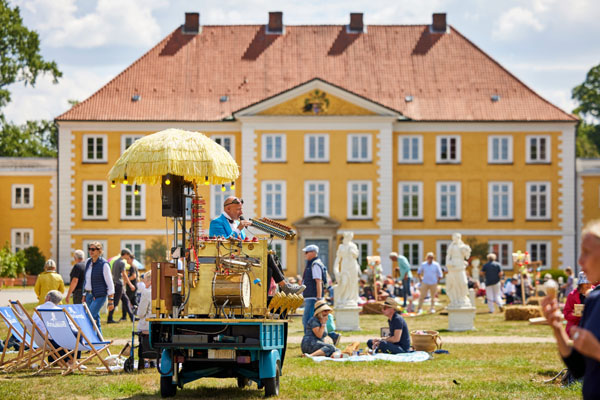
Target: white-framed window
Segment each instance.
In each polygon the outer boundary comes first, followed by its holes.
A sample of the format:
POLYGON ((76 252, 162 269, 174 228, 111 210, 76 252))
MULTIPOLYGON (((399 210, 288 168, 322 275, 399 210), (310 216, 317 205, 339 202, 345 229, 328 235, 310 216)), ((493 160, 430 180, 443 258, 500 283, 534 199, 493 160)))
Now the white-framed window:
POLYGON ((404 255, 408 260, 410 264, 412 269, 417 269, 420 265, 423 259, 423 251, 422 253, 423 241, 408 241, 400 240, 398 243, 399 254, 404 255))
POLYGON ((103 134, 83 134, 83 162, 90 163, 107 163, 107 135, 103 134))
POLYGON ((398 220, 418 220, 423 219, 423 182, 407 181, 400 181, 398 184, 398 220))
MULTIPOLYGON (((108 259, 112 257, 108 251, 107 245, 108 241, 106 240, 88 239, 84 239, 82 243, 84 252, 87 256, 87 258, 91 257, 91 255, 88 250, 89 245, 94 242, 99 242, 102 246, 102 257, 106 259, 108 259)), ((120 248, 118 253, 120 257, 120 248)))
POLYGON ((23 250, 34 245, 34 230, 32 229, 16 228, 11 230, 11 250, 14 254, 18 251, 23 250))
POLYGON ((143 265, 144 264, 143 260, 145 249, 146 244, 145 240, 137 239, 125 239, 120 241, 121 249, 127 248, 133 252, 135 259, 143 265))
POLYGON ((329 134, 306 134, 304 137, 304 152, 305 156, 304 158, 305 162, 329 162, 329 134))
MULTIPOLYGON (((210 214, 212 219, 219 217, 223 212, 223 206, 225 199, 231 196, 235 196, 235 190, 231 190, 229 186, 225 185, 226 190, 222 191, 220 185, 211 185, 211 205, 210 214)), ((190 201, 190 218, 191 216, 191 198, 190 201)))
POLYGON ((551 219, 550 215, 551 209, 551 187, 550 182, 527 182, 526 187, 526 205, 527 219, 538 220, 547 220, 551 219))
POLYGON ((285 134, 262 134, 262 162, 286 162, 286 138, 285 134))
POLYGON ((347 186, 347 219, 372 219, 372 181, 348 181, 347 186))
POLYGON ((552 267, 551 256, 551 243, 548 241, 527 241, 527 251, 529 252, 530 258, 532 262, 537 261, 541 261, 541 268, 545 269, 549 269, 552 267))
POLYGON ((265 217, 276 219, 286 219, 286 181, 263 181, 261 185, 261 206, 262 212, 265 217))
POLYGON ((450 135, 448 136, 436 136, 436 163, 461 163, 461 137, 458 135, 450 135))
POLYGON ((235 160, 235 139, 234 135, 211 135, 211 139, 215 141, 217 143, 225 148, 231 155, 235 160))
POLYGON ((287 270, 287 243, 285 240, 273 239, 270 244, 270 249, 273 250, 278 257, 281 263, 282 268, 284 271, 287 270))
POLYGON ((493 220, 511 220, 513 217, 513 182, 488 182, 488 219, 493 220))
POLYGON ((439 240, 437 241, 436 242, 436 249, 437 261, 440 265, 441 267, 445 267, 446 263, 447 250, 452 241, 448 240, 439 240))
POLYGON ((512 136, 508 135, 493 135, 488 137, 488 163, 493 164, 513 163, 513 140, 512 136))
POLYGON ((436 182, 436 216, 438 220, 461 220, 461 182, 436 182))
POLYGON ((144 135, 140 135, 124 134, 125 135, 121 135, 121 154, 122 154, 137 140, 143 137, 144 137, 144 135))
POLYGON ((329 214, 329 181, 305 181, 304 188, 304 205, 305 203, 304 212, 305 216, 321 215, 328 216, 329 214))
POLYGON ((11 187, 11 204, 12 208, 33 208, 34 204, 34 184, 13 184, 11 187))
POLYGON ((121 185, 121 219, 128 220, 142 220, 146 218, 146 194, 145 185, 138 185, 138 194, 135 194, 135 185, 121 185))
POLYGON ((107 185, 106 181, 83 181, 83 219, 107 219, 107 185))
POLYGON ((372 254, 372 240, 354 240, 354 243, 357 245, 359 252, 358 262, 361 268, 361 270, 365 270, 367 267, 367 256, 372 254))
POLYGON ((372 162, 372 134, 349 134, 347 138, 347 158, 348 162, 372 162))
POLYGON ((409 136, 405 136, 403 135, 398 137, 398 163, 423 163, 423 152, 422 148, 423 136, 421 135, 409 136))
POLYGON ((549 135, 531 135, 526 137, 526 163, 551 163, 551 139, 549 135))
MULTIPOLYGON (((512 241, 490 240, 488 242, 489 248, 489 252, 496 254, 496 261, 501 264, 503 269, 513 269, 512 253, 512 249, 513 245, 512 241)), ((487 260, 482 260, 483 264, 487 262, 487 260)))

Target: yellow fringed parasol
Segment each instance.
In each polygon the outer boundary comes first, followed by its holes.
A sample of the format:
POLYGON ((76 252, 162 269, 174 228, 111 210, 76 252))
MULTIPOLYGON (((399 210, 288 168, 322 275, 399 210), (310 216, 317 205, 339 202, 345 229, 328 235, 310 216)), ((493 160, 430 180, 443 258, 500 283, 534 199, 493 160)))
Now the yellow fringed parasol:
POLYGON ((239 175, 239 167, 227 150, 200 132, 193 132, 177 129, 166 129, 137 140, 123 153, 110 170, 108 176, 109 180, 121 183, 126 179, 129 183, 144 184, 160 184, 162 177, 167 174, 183 176, 186 181, 204 182, 206 176, 211 184, 222 184, 235 181, 239 175))

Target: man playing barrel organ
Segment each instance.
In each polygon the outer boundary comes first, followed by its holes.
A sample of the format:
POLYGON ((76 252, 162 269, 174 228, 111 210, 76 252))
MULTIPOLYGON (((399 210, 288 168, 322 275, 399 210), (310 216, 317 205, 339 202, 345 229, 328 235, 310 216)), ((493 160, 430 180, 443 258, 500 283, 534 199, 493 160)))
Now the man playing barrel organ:
MULTIPOLYGON (((245 228, 253 224, 252 222, 244 219, 242 215, 243 213, 243 199, 232 196, 225 199, 223 206, 223 213, 218 217, 212 220, 210 224, 209 233, 209 237, 215 237, 234 238, 242 240, 246 238, 245 228)), ((287 294, 300 294, 306 289, 304 285, 293 284, 286 282, 277 256, 273 254, 268 254, 268 270, 267 287, 268 287, 272 277, 278 285, 281 291, 287 294)))

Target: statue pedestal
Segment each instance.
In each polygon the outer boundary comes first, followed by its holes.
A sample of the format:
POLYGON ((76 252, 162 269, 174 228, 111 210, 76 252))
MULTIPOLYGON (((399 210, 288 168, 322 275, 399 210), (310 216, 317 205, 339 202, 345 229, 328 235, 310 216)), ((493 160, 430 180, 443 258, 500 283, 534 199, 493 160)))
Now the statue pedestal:
POLYGON ((335 317, 336 331, 356 331, 360 330, 359 321, 359 313, 362 308, 350 306, 351 307, 334 307, 335 317))
POLYGON ((474 329, 474 320, 476 308, 474 307, 452 308, 448 307, 447 309, 448 313, 449 331, 466 331, 474 329))

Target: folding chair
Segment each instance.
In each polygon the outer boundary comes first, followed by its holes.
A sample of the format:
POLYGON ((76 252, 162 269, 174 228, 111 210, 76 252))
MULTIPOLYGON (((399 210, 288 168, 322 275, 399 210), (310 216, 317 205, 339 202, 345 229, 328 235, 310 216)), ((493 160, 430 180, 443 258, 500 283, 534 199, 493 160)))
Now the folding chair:
POLYGON ((0 369, 8 371, 12 369, 14 366, 22 361, 27 351, 37 351, 37 345, 34 344, 31 336, 26 332, 24 327, 19 321, 13 310, 9 307, 0 307, 0 316, 8 328, 8 332, 6 338, 4 348, 0 357, 0 369), (20 346, 16 357, 10 360, 5 360, 8 341, 12 335, 20 346), (25 349, 27 345, 28 350, 25 349))
MULTIPOLYGON (((98 328, 86 304, 68 304, 59 306, 67 311, 70 316, 75 320, 85 336, 90 339, 92 343, 100 343, 105 342, 101 332, 98 328)), ((108 348, 106 349, 110 357, 111 354, 108 348)))
POLYGON ((91 352, 91 355, 82 360, 74 360, 62 374, 65 375, 77 370, 82 370, 82 366, 90 360, 97 357, 104 366, 108 372, 112 372, 109 366, 99 353, 106 351, 113 341, 92 342, 82 330, 73 317, 64 309, 38 309, 37 311, 41 317, 50 336, 60 347, 70 352, 57 359, 51 365, 72 354, 77 354, 77 352, 91 352), (70 323, 75 327, 76 333, 72 329, 70 323))
MULTIPOLYGON (((12 370, 18 369, 23 367, 27 369, 31 368, 32 364, 38 360, 40 367, 36 373, 48 368, 49 362, 45 361, 47 356, 56 359, 60 358, 60 348, 56 348, 50 341, 48 333, 43 330, 28 313, 20 302, 18 301, 10 301, 10 305, 16 316, 20 321, 22 325, 26 328, 26 332, 32 337, 34 345, 38 348, 36 352, 30 352, 24 356, 20 365, 15 366, 12 370)), ((68 367, 63 359, 58 364, 58 368, 65 369, 68 367)))

